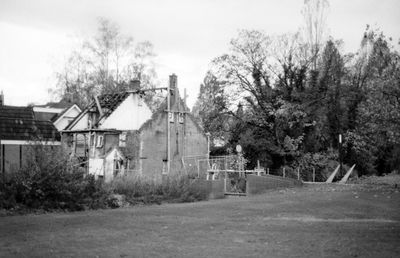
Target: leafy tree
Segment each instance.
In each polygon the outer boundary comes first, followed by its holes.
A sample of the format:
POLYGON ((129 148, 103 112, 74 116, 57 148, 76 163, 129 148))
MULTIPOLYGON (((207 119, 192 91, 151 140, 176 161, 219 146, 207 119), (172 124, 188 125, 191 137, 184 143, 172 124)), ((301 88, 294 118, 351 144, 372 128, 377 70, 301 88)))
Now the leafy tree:
POLYGON ((368 79, 365 83, 365 100, 360 103, 358 110, 359 115, 357 118, 358 130, 359 134, 369 139, 370 145, 374 146, 375 152, 371 155, 374 155, 376 161, 375 165, 378 170, 378 173, 389 172, 400 168, 400 162, 395 157, 399 150, 400 124, 400 57, 399 53, 395 51, 383 34, 378 34, 373 31, 373 43, 368 60, 369 60, 369 75, 368 79))
MULTIPOLYGON (((301 141, 302 137, 302 130, 305 113, 299 110, 300 94, 304 89, 306 69, 306 62, 302 63, 296 54, 299 47, 293 37, 286 36, 280 52, 273 51, 279 44, 272 38, 259 31, 241 31, 237 37, 231 41, 231 50, 229 54, 222 55, 213 61, 219 79, 226 81, 227 93, 227 112, 241 122, 235 122, 236 133, 232 133, 231 143, 244 143, 251 151, 245 149, 245 153, 254 153, 269 152, 272 156, 279 157, 283 163, 293 158, 295 151, 288 146, 288 142, 301 141), (252 141, 264 142, 265 146, 257 152, 255 148, 260 145, 248 144, 252 141), (240 101, 243 112, 232 112, 235 106, 240 101), (246 115, 238 115, 242 113, 246 115)), ((256 157, 248 157, 250 164, 255 162, 256 157)))
POLYGON ((193 108, 193 113, 198 119, 200 123, 203 127, 205 132, 211 133, 212 143, 214 139, 225 142, 228 137, 229 127, 229 121, 231 118, 230 114, 225 113, 227 103, 226 99, 226 95, 224 91, 225 82, 219 80, 209 71, 206 75, 203 82, 200 86, 200 90, 198 98, 193 108))
POLYGON ((322 53, 318 68, 318 77, 315 83, 307 88, 306 94, 304 94, 305 101, 303 104, 305 111, 308 114, 309 122, 313 126, 309 129, 307 151, 317 152, 325 150, 330 147, 337 147, 337 135, 342 132, 342 126, 344 118, 344 111, 341 102, 343 84, 342 79, 345 73, 343 60, 334 42, 330 39, 327 43, 322 53))

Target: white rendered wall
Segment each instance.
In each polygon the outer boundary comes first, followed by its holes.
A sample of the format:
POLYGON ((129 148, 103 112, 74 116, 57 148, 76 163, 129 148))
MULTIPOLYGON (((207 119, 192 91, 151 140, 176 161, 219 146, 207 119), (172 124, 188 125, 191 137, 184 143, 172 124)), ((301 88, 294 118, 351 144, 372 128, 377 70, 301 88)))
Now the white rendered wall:
POLYGON ((96 177, 99 176, 104 176, 104 159, 92 158, 90 158, 89 161, 89 174, 95 175, 96 177))
POLYGON ((117 108, 98 128, 105 129, 130 130, 136 130, 140 128, 142 124, 152 117, 152 113, 148 106, 144 102, 143 100, 138 100, 141 98, 136 94, 130 94, 117 108))
POLYGON ((73 108, 69 109, 61 118, 54 123, 54 124, 57 129, 57 130, 61 130, 65 129, 68 124, 77 116, 79 115, 81 111, 76 107, 74 105, 73 108))
POLYGON ((88 115, 86 112, 86 114, 82 116, 78 122, 71 128, 69 129, 72 130, 79 130, 88 129, 88 115))

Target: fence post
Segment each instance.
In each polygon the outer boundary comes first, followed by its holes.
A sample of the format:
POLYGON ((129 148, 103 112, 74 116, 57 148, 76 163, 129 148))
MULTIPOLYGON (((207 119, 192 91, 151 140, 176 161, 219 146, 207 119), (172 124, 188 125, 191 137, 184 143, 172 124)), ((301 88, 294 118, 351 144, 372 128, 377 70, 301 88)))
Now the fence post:
POLYGON ((298 167, 297 172, 297 177, 299 181, 300 179, 300 169, 298 167))
POLYGON ((283 167, 283 176, 285 179, 285 167, 283 167))
POLYGON ((227 180, 228 180, 227 176, 227 172, 225 170, 224 181, 224 193, 228 192, 227 191, 227 180))
POLYGON ((201 161, 197 160, 197 164, 198 176, 200 179, 200 162, 201 161))
POLYGON ((313 166, 313 182, 315 182, 315 168, 313 166))

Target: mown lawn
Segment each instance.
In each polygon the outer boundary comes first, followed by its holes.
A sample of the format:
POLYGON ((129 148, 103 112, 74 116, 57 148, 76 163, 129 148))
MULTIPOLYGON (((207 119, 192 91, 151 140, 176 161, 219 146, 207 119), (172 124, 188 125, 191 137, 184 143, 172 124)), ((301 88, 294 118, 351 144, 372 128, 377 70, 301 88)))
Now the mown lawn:
POLYGON ((110 210, 88 211, 84 212, 0 217, 0 257, 400 257, 400 194, 397 188, 390 186, 384 187, 349 185, 307 185, 301 188, 271 191, 265 194, 251 197, 235 197, 222 200, 184 204, 167 204, 110 210))

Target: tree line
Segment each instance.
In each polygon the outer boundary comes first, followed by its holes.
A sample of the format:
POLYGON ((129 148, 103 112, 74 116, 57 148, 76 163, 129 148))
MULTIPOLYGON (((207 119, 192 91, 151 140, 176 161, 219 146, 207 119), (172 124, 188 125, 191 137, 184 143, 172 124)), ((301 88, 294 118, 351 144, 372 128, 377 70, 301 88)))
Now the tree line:
POLYGON ((399 135, 400 131, 400 55, 395 49, 391 38, 387 38, 383 33, 368 26, 362 35, 359 50, 355 53, 342 54, 343 42, 332 38, 324 41, 322 36, 324 21, 323 17, 325 1, 311 1, 305 1, 303 12, 306 22, 304 30, 298 33, 272 36, 256 30, 242 30, 230 43, 230 48, 227 53, 215 58, 212 62, 212 68, 206 75, 193 111, 206 131, 211 133, 213 140, 212 154, 227 154, 238 144, 242 145, 249 167, 254 167, 258 159, 264 167, 278 168, 284 166, 295 168, 326 167, 330 163, 338 161, 341 154, 344 163, 350 166, 355 164, 359 174, 388 173, 399 169, 400 161, 399 135), (339 135, 342 135, 343 143, 339 144, 339 135))

